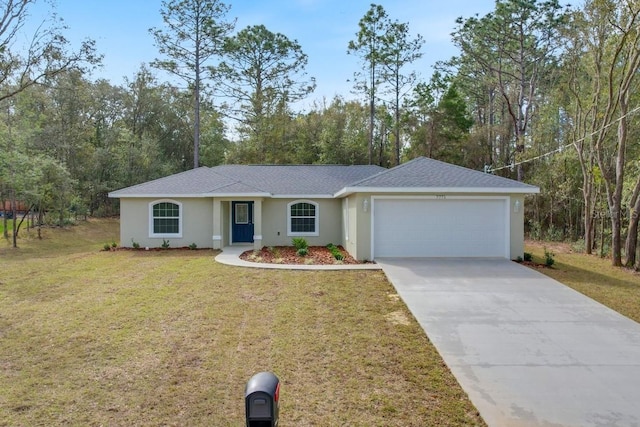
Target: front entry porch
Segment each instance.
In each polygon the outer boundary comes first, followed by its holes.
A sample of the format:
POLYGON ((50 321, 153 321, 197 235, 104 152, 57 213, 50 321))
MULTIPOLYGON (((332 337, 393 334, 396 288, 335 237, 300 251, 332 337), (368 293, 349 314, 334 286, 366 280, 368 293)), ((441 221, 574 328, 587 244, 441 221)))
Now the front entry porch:
POLYGON ((225 246, 236 245, 248 245, 252 244, 253 248, 257 250, 262 248, 262 198, 250 199, 233 199, 215 198, 213 201, 213 249, 221 249, 225 246))

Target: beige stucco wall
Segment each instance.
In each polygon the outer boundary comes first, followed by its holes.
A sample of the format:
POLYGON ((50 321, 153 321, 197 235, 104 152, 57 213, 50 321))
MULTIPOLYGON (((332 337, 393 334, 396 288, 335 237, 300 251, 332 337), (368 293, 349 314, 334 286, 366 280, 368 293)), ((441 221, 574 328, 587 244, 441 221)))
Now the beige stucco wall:
MULTIPOLYGON (((371 245, 371 228, 372 194, 362 194, 349 195, 344 199, 313 199, 318 204, 319 224, 319 236, 304 236, 310 245, 342 244, 351 255, 360 260, 372 260, 371 245)), ((219 220, 222 247, 230 244, 231 221, 230 214, 230 199, 220 199, 220 218, 213 218, 213 199, 183 198, 170 199, 182 203, 183 215, 183 238, 166 238, 173 247, 187 246, 194 243, 200 248, 213 248, 214 222, 219 220)), ((132 239, 143 247, 160 247, 165 239, 149 236, 149 203, 157 201, 153 199, 139 198, 122 198, 120 204, 120 246, 132 247, 132 239)), ((262 204, 261 244, 265 246, 291 245, 292 236, 287 235, 287 205, 291 202, 303 199, 263 199, 262 204)), ((500 195, 508 197, 510 222, 510 259, 524 256, 524 195, 500 195), (520 207, 515 211, 516 200, 520 207)), ((460 196, 496 196, 489 194, 460 194, 460 196)), ((408 196, 422 196, 425 194, 404 194, 408 196)))
POLYGON ((524 212, 525 208, 524 201, 524 195, 510 195, 510 250, 510 258, 514 260, 519 257, 523 257, 524 251, 524 212), (518 212, 515 211, 516 202, 518 202, 518 212))
MULTIPOLYGON (((231 241, 231 201, 252 200, 257 203, 256 199, 230 198, 220 199, 220 217, 214 217, 214 198, 179 198, 167 199, 123 198, 121 202, 120 241, 121 246, 132 247, 132 240, 144 247, 160 247, 165 239, 169 240, 171 247, 181 247, 195 243, 200 248, 213 247, 214 228, 220 229, 221 247, 229 245, 231 241), (149 236, 149 204, 160 200, 169 200, 181 203, 183 211, 182 238, 161 238, 149 236)), ((291 245, 292 236, 287 235, 287 203, 304 199, 267 199, 262 201, 262 223, 258 226, 258 218, 254 218, 256 225, 256 231, 260 231, 263 238, 261 244, 265 246, 291 245)), ((325 245, 329 243, 340 244, 343 240, 342 215, 342 201, 338 199, 315 199, 314 202, 318 203, 319 227, 319 236, 303 236, 310 245, 325 245)))
POLYGON ((350 198, 346 197, 341 200, 341 215, 342 221, 341 225, 342 229, 342 237, 340 243, 348 252, 348 247, 350 243, 350 237, 352 233, 351 228, 351 223, 350 219, 351 211, 351 207, 349 204, 349 199, 350 198))
MULTIPOLYGON (((372 204, 371 199, 372 194, 364 193, 348 196, 349 202, 349 239, 346 243, 345 247, 350 253, 353 256, 359 260, 368 260, 372 259, 371 245, 371 208, 372 204), (367 208, 365 212, 364 205, 365 199, 367 202, 367 208)), ((510 224, 510 258, 515 259, 523 256, 524 248, 524 195, 498 194, 456 194, 456 196, 479 197, 508 197, 510 224), (520 205, 517 213, 513 210, 516 200, 520 205)), ((434 196, 437 194, 408 193, 401 196, 434 196)), ((375 196, 383 196, 386 194, 376 193, 375 196)))
POLYGON ((221 218, 222 224, 222 247, 227 246, 231 244, 230 225, 231 227, 231 204, 228 200, 222 203, 222 220, 221 218))
POLYGON ((231 244, 231 234, 232 230, 231 219, 231 201, 254 201, 254 220, 255 228, 254 237, 263 236, 259 243, 264 246, 284 246, 291 245, 292 236, 287 235, 287 205, 294 201, 312 201, 318 204, 320 236, 303 236, 310 245, 325 245, 329 243, 342 243, 342 222, 341 199, 302 199, 296 198, 278 199, 246 198, 226 198, 210 199, 212 204, 219 200, 221 218, 213 218, 213 222, 219 221, 220 225, 222 247, 231 244), (258 206, 260 206, 261 222, 259 218, 258 206))
POLYGON ((187 198, 161 199, 135 198, 123 198, 120 202, 120 245, 124 247, 131 247, 133 241, 139 243, 141 247, 161 247, 164 240, 168 240, 172 248, 188 246, 194 242, 198 248, 212 248, 212 240, 213 226, 212 221, 213 211, 211 199, 187 198), (182 203, 182 213, 183 217, 181 238, 165 237, 149 237, 149 204, 160 200, 168 200, 182 203))
MULTIPOLYGON (((290 246, 293 236, 287 235, 287 205, 293 201, 312 200, 310 199, 265 199, 262 204, 262 244, 265 246, 290 246)), ((313 199, 312 201, 318 203, 319 227, 319 236, 303 236, 312 247, 318 245, 322 246, 331 243, 338 244, 343 241, 342 222, 342 201, 339 199, 313 199)))
POLYGON ((361 260, 371 260, 371 250, 370 252, 371 241, 370 237, 371 227, 370 212, 371 204, 370 195, 358 194, 352 194, 346 198, 348 207, 348 235, 343 244, 346 250, 355 258, 361 260), (367 211, 364 210, 364 201, 367 200, 367 211))

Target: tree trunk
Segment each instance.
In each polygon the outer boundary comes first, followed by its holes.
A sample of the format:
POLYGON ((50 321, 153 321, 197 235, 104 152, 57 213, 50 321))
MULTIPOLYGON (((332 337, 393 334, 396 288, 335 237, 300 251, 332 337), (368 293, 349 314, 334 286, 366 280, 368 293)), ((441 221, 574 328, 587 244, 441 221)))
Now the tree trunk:
POLYGON ((30 214, 33 207, 32 205, 23 215, 19 222, 17 222, 17 212, 14 208, 13 225, 13 240, 14 248, 17 247, 17 238, 20 228, 25 220, 30 214))
POLYGON ((8 234, 8 230, 7 225, 8 227, 7 213, 5 209, 7 201, 3 197, 1 200, 0 198, 0 203, 2 203, 3 215, 3 234, 5 239, 9 238, 8 234))
POLYGON ((621 228, 620 202, 614 198, 610 198, 611 207, 610 211, 611 217, 611 248, 612 266, 622 266, 622 251, 621 228))
POLYGON ((628 233, 625 243, 625 249, 626 259, 624 265, 628 267, 633 267, 636 262, 636 254, 638 230, 638 220, 640 217, 638 214, 638 208, 640 208, 640 203, 636 203, 636 204, 632 210, 629 224, 628 233))
POLYGON ((12 228, 12 240, 13 248, 17 248, 17 237, 18 231, 16 225, 16 214, 17 216, 16 201, 15 192, 12 192, 12 195, 10 203, 11 203, 11 209, 13 225, 12 228))
POLYGON ((621 119, 618 125, 618 148, 616 157, 614 191, 609 197, 611 209, 612 241, 612 264, 615 266, 622 266, 622 239, 621 235, 622 217, 622 200, 625 160, 626 146, 628 125, 627 121, 628 105, 628 93, 623 93, 620 99, 620 109, 621 119))
POLYGON ((630 203, 631 207, 630 210, 628 232, 625 244, 625 252, 626 256, 625 265, 628 267, 633 267, 636 263, 636 251, 638 239, 638 224, 640 217, 639 213, 640 209, 640 176, 636 182, 636 183, 630 203))
POLYGON ((394 113, 395 123, 394 129, 395 145, 395 166, 400 165, 401 142, 400 139, 400 101, 399 76, 400 75, 396 74, 396 80, 395 103, 395 109, 394 113))
POLYGON ((38 211, 37 233, 39 241, 40 240, 42 239, 42 235, 41 231, 43 220, 43 209, 41 205, 38 211))
POLYGON ((603 258, 604 256, 604 247, 605 221, 605 217, 603 214, 601 221, 601 225, 600 244, 600 257, 603 258))
MULTIPOLYGON (((199 39, 200 35, 198 30, 196 37, 195 67, 194 97, 194 151, 193 160, 194 162, 193 167, 194 169, 199 167, 199 156, 200 134, 200 57, 200 43, 199 39)), ((197 25, 199 26, 199 20, 197 25)))
MULTIPOLYGON (((583 180, 582 191, 584 210, 584 219, 583 217, 585 249, 586 254, 592 254, 595 241, 594 218, 597 198, 594 193, 593 159, 590 154, 589 159, 585 159, 584 145, 573 143, 577 153, 583 180)), ((573 135, 575 139, 581 139, 577 135, 573 135)))
MULTIPOLYGON (((518 154, 523 155, 521 154, 525 152, 524 135, 521 129, 516 129, 516 143, 514 155, 514 163, 518 163, 518 154)), ((519 163, 516 167, 516 174, 518 182, 524 182, 524 168, 523 164, 519 163)))
POLYGON ((371 87, 369 93, 369 159, 369 165, 373 164, 374 150, 374 139, 375 117, 375 105, 376 83, 376 65, 375 60, 372 59, 369 70, 370 76, 370 81, 371 87))
POLYGON ((374 136, 374 127, 375 109, 375 105, 374 100, 372 95, 370 102, 370 106, 369 129, 369 151, 368 149, 369 165, 373 164, 373 156, 374 142, 373 144, 374 136))
POLYGON ((585 251, 588 255, 592 253, 593 243, 593 228, 594 204, 592 198, 592 186, 588 183, 589 179, 585 176, 583 179, 583 191, 584 213, 584 229, 585 251))

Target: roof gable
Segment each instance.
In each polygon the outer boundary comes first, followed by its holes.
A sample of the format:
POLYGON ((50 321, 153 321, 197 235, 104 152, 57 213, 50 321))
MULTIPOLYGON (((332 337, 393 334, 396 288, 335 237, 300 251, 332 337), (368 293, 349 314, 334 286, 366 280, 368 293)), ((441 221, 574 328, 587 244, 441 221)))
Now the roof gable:
POLYGON ((408 162, 363 179, 348 186, 352 192, 374 189, 389 189, 438 190, 507 190, 515 192, 538 192, 537 187, 513 180, 455 165, 424 157, 418 157, 408 162))

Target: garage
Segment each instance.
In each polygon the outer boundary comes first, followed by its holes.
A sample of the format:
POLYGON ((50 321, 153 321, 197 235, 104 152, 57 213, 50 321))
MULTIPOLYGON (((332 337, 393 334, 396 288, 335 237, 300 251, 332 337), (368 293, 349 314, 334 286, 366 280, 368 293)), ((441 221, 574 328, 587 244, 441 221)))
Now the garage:
POLYGON ((440 196, 440 198, 373 198, 372 209, 373 216, 372 221, 372 250, 374 257, 496 257, 509 258, 509 197, 462 197, 456 198, 440 196))

